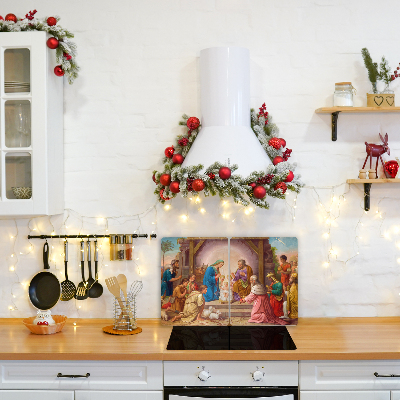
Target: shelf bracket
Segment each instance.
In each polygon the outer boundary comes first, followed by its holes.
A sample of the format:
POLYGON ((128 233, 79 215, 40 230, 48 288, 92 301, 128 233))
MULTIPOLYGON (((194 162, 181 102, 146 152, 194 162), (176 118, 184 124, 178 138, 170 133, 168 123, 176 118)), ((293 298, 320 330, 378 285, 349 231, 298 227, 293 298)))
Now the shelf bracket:
POLYGON ((365 211, 369 211, 370 209, 370 195, 371 183, 364 183, 364 209, 365 211))
POLYGON ((332 113, 332 141, 336 141, 337 139, 337 128, 338 118, 340 111, 337 111, 332 113))

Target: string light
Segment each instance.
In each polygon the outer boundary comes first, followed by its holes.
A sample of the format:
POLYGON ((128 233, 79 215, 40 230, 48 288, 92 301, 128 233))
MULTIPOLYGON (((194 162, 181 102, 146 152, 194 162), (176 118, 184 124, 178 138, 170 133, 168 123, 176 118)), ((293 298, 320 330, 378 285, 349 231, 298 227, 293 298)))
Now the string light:
POLYGON ((164 209, 167 211, 170 210, 171 206, 169 204, 165 204, 167 205, 164 205, 164 209))

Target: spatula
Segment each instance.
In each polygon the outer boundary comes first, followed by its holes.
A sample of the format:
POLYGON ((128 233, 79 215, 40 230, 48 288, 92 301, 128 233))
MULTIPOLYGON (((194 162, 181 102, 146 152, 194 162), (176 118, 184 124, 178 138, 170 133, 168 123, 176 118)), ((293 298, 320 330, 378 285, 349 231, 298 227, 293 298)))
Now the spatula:
POLYGON ((84 300, 88 298, 87 282, 86 282, 84 274, 85 253, 84 248, 84 242, 82 239, 81 244, 81 266, 82 282, 79 283, 77 289, 75 296, 76 300, 84 300))
POLYGON ((123 292, 125 301, 128 301, 127 288, 127 279, 125 275, 123 274, 119 274, 117 277, 118 285, 119 283, 120 288, 122 291, 123 292))
POLYGON ((118 302, 120 306, 121 310, 125 310, 125 308, 121 299, 120 295, 121 289, 115 276, 111 276, 113 277, 106 278, 105 281, 108 289, 118 302))

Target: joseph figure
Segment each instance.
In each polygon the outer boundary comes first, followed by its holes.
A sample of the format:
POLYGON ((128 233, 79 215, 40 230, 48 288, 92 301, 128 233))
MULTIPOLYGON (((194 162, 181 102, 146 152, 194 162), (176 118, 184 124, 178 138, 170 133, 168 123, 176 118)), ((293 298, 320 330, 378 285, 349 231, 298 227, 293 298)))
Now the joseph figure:
POLYGON ((253 271, 250 266, 246 265, 246 261, 242 259, 238 261, 238 268, 236 273, 232 273, 232 281, 234 282, 233 287, 233 293, 234 301, 239 301, 249 295, 251 291, 250 277, 253 275, 253 271))

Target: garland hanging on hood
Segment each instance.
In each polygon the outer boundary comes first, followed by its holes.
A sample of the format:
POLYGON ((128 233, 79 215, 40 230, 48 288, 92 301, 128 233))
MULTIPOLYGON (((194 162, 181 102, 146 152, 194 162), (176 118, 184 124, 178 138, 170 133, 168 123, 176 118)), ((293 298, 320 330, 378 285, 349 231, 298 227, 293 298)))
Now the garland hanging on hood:
POLYGON ((0 32, 10 32, 35 31, 45 31, 53 36, 47 40, 47 46, 52 49, 56 49, 56 59, 59 64, 54 69, 54 73, 58 76, 66 75, 70 84, 78 77, 79 66, 75 62, 77 45, 69 39, 75 36, 70 32, 57 24, 60 19, 59 16, 46 17, 42 19, 34 18, 38 10, 33 10, 26 14, 25 18, 19 19, 13 14, 7 14, 4 19, 0 15, 0 32))
POLYGON ((198 134, 201 126, 198 118, 183 115, 183 120, 179 124, 187 127, 186 133, 177 137, 175 145, 165 149, 165 156, 163 160, 164 168, 162 172, 153 171, 153 180, 157 185, 154 192, 162 204, 179 194, 186 198, 190 192, 196 193, 203 191, 205 196, 214 196, 218 194, 221 198, 233 197, 234 202, 246 206, 252 203, 257 207, 269 209, 269 204, 266 199, 267 196, 284 199, 285 193, 288 189, 297 193, 304 184, 300 180, 300 175, 294 174, 296 163, 292 164, 287 161, 291 154, 291 149, 282 150, 286 147, 286 141, 278 137, 278 127, 272 123, 264 102, 257 113, 251 108, 251 128, 273 164, 267 167, 265 171, 255 171, 245 178, 232 172, 238 169, 237 163, 231 166, 216 162, 201 172, 205 167, 200 164, 195 166, 181 167, 183 162, 198 134))

